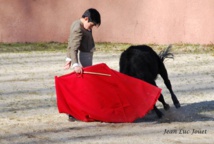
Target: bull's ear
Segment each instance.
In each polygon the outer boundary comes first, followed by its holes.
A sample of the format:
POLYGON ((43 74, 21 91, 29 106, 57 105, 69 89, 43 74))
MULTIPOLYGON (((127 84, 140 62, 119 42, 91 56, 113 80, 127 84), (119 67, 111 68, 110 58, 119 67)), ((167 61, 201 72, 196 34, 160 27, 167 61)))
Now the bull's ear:
POLYGON ((88 22, 89 22, 89 18, 88 17, 84 17, 84 20, 88 22))

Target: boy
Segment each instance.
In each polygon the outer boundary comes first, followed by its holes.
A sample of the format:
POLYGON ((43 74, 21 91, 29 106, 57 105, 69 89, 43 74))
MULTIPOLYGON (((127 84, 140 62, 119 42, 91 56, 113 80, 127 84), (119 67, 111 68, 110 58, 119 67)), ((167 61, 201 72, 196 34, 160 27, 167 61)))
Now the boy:
MULTIPOLYGON (((96 26, 98 27, 101 23, 101 18, 99 12, 95 9, 91 8, 87 10, 86 10, 80 19, 73 22, 71 26, 69 38, 68 42, 67 53, 66 63, 64 67, 65 69, 69 69, 72 64, 72 67, 76 73, 82 73, 82 67, 91 66, 92 64, 93 57, 93 53, 95 49, 95 45, 92 34, 92 29, 95 25, 96 26), (79 59, 78 56, 78 50, 79 52, 79 59)), ((68 120, 71 121, 75 121, 75 117, 74 119, 71 115, 68 115, 68 120)))
POLYGON ((95 9, 91 8, 87 10, 86 10, 80 19, 73 22, 73 24, 71 26, 70 33, 67 50, 67 54, 66 63, 64 67, 65 69, 69 69, 72 64, 72 67, 76 73, 82 73, 82 67, 91 66, 92 64, 93 57, 93 53, 95 49, 95 45, 92 34, 92 29, 95 25, 96 26, 98 27, 101 23, 101 18, 99 12, 95 9), (80 52, 79 55, 79 59, 78 56, 78 51, 80 52))

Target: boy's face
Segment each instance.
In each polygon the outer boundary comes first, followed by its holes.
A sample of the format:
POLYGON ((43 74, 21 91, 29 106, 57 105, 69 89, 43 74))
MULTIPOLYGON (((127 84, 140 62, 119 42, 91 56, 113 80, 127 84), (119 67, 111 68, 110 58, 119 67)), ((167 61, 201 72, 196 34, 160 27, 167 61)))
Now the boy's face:
POLYGON ((83 27, 87 30, 93 30, 91 29, 95 26, 93 22, 88 22, 88 17, 86 17, 84 18, 83 27))

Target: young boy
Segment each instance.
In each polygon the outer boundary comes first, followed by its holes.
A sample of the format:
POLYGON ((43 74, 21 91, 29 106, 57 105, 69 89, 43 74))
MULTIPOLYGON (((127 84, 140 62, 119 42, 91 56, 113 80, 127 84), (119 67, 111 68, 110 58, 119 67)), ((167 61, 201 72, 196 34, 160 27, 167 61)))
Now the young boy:
MULTIPOLYGON (((72 67, 76 73, 82 73, 82 67, 91 66, 92 64, 93 57, 93 53, 95 49, 95 45, 92 34, 92 29, 95 25, 96 26, 98 27, 101 23, 101 18, 99 12, 95 9, 91 8, 87 10, 86 10, 80 19, 73 22, 72 26, 71 24, 70 34, 68 42, 67 53, 66 63, 64 67, 65 69, 69 69, 72 65, 72 67), (79 59, 78 56, 78 51, 79 53, 79 59)), ((68 115, 68 120, 71 121, 75 121, 75 119, 70 115, 68 115)))
POLYGON ((95 49, 95 45, 92 34, 92 28, 95 26, 100 26, 101 22, 101 18, 99 12, 95 9, 91 8, 87 10, 86 10, 80 19, 73 22, 73 24, 71 26, 70 33, 67 50, 67 54, 66 63, 64 67, 65 69, 69 69, 72 65, 72 67, 76 73, 82 73, 82 67, 91 66, 92 64, 93 57, 93 53, 95 49), (78 56, 78 50, 79 52, 79 59, 78 56))

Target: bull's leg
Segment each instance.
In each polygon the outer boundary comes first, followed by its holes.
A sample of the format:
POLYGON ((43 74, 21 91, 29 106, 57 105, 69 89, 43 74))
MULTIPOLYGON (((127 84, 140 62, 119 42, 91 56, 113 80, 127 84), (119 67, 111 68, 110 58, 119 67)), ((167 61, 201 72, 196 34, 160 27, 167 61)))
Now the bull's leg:
POLYGON ((165 84, 169 91, 171 95, 172 100, 176 108, 179 108, 180 106, 180 104, 177 98, 172 89, 172 87, 170 81, 168 77, 167 71, 163 63, 161 61, 160 66, 160 71, 159 72, 164 81, 165 84))
POLYGON ((165 110, 169 110, 170 108, 169 104, 166 103, 162 94, 161 94, 158 100, 162 103, 165 110))
MULTIPOLYGON (((166 103, 162 94, 161 94, 158 100, 161 102, 165 110, 168 110, 170 108, 169 104, 166 103)), ((155 81, 153 80, 149 82, 151 83, 151 84, 155 86, 157 86, 155 81)))
POLYGON ((180 104, 177 98, 172 89, 171 84, 169 80, 167 80, 163 82, 165 83, 165 84, 169 90, 174 104, 176 108, 179 108, 180 106, 180 104))
POLYGON ((158 117, 158 118, 162 118, 164 114, 155 106, 154 105, 154 110, 158 117))

